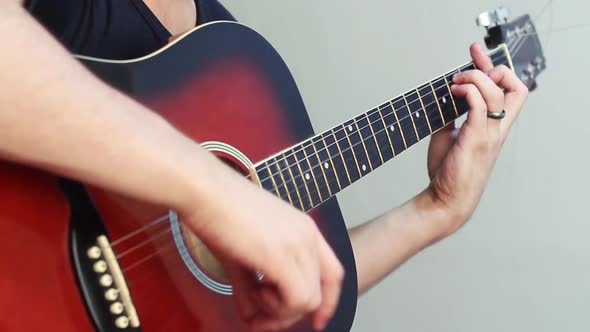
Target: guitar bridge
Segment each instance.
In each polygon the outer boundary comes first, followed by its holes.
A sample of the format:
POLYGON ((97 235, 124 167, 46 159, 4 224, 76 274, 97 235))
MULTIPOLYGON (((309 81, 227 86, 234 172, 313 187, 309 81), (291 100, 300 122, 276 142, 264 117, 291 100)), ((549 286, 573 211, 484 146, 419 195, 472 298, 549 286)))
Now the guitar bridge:
POLYGON ((88 316, 97 332, 110 332, 118 330, 128 332, 141 332, 140 322, 122 271, 107 237, 107 231, 85 188, 79 183, 65 179, 60 179, 60 187, 68 200, 70 208, 69 251, 71 256, 73 269, 82 300, 87 310, 88 316))
POLYGON ((136 328, 140 326, 140 321, 130 295, 125 279, 112 249, 106 236, 102 235, 97 238, 96 245, 87 250, 87 257, 93 261, 93 269, 96 274, 96 279, 100 286, 104 288, 104 297, 110 303, 109 310, 112 315, 115 326, 120 329, 125 329, 129 327, 136 328))

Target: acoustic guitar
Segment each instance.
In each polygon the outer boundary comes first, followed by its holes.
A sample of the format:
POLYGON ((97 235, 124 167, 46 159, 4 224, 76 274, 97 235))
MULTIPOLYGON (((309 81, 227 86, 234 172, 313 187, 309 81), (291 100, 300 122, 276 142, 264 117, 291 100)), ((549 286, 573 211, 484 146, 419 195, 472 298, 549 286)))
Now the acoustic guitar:
MULTIPOLYGON (((77 56, 79 60, 101 79, 162 115, 180 130, 264 189, 311 215, 344 266, 346 274, 339 306, 326 331, 333 332, 349 331, 355 315, 357 299, 357 283, 354 257, 344 221, 335 195, 468 111, 466 101, 449 93, 453 73, 475 68, 473 63, 467 63, 319 134, 315 134, 296 84, 286 65, 277 52, 262 36, 246 26, 232 22, 216 22, 199 26, 153 54, 129 61, 115 61, 77 56)), ((231 295, 232 289, 221 266, 201 241, 185 227, 175 212, 163 207, 153 206, 93 187, 20 165, 4 162, 0 166, 0 251, 2 255, 0 270, 0 331, 144 331, 245 332, 248 328, 241 320, 231 295)), ((477 22, 487 28, 486 42, 493 63, 510 67, 531 90, 535 89, 537 75, 545 69, 545 59, 535 27, 528 14, 509 22, 505 8, 481 14, 477 22)), ((287 331, 311 332, 310 323, 304 319, 287 331)))

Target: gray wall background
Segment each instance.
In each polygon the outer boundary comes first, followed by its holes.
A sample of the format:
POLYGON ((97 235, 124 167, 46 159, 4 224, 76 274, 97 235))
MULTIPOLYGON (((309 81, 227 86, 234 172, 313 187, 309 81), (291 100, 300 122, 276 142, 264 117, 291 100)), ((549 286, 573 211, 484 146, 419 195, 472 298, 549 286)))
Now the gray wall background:
MULTIPOLYGON (((502 154, 483 199, 472 220, 460 232, 416 256, 360 300, 354 331, 466 331, 590 331, 590 244, 587 240, 590 229, 587 194, 590 160, 586 154, 590 113, 584 97, 588 95, 587 44, 589 29, 581 28, 547 34, 550 29, 560 29, 571 25, 589 23, 590 2, 578 0, 554 0, 552 7, 535 20, 542 35, 549 67, 539 80, 540 89, 532 94, 502 154)), ((485 31, 474 26, 474 19, 479 13, 496 7, 498 2, 485 0, 436 1, 351 0, 295 1, 260 0, 256 1, 221 0, 239 19, 259 31, 277 48, 289 65, 299 85, 316 130, 326 129, 468 60, 467 46, 472 41, 481 41, 485 31)), ((415 147, 343 193, 339 197, 347 222, 351 227, 409 199, 426 185, 426 141, 415 147)), ((526 13, 537 14, 546 1, 515 0, 502 3, 512 9, 514 16, 526 13)))

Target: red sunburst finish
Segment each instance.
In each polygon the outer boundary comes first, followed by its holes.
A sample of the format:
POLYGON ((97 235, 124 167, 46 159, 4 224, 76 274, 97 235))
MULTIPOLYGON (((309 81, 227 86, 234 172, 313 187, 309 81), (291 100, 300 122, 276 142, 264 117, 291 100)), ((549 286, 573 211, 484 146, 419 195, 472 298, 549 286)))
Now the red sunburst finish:
MULTIPOLYGON (((242 34, 255 35, 248 28, 231 24, 220 24, 216 29, 215 24, 207 29, 199 29, 165 52, 140 64, 115 65, 87 62, 90 68, 101 76, 161 114, 183 132, 198 142, 220 141, 239 149, 255 163, 309 136, 311 129, 298 93, 289 74, 287 83, 281 83, 268 72, 276 70, 264 61, 257 61, 256 52, 268 52, 269 46, 261 41, 259 46, 249 44, 243 54, 230 47, 211 45, 203 50, 194 46, 217 40, 238 30, 242 34), (167 58, 197 56, 191 67, 181 68, 182 79, 166 70, 167 58), (105 73, 124 72, 127 76, 119 82, 105 73), (223 55, 201 55, 206 49, 223 55)), ((9 164, 0 164, 0 192, 2 239, 0 246, 2 257, 0 284, 0 331, 43 330, 71 332, 93 330, 93 324, 86 310, 72 271, 67 245, 69 218, 68 202, 58 190, 55 177, 9 164)), ((182 262, 169 231, 169 221, 164 221, 139 235, 114 246, 114 250, 121 256, 119 263, 123 269, 144 331, 247 332, 247 328, 241 321, 232 298, 214 293, 200 284, 182 262), (149 238, 148 245, 126 252, 149 238)), ((91 196, 113 241, 168 213, 165 208, 152 206, 92 187, 91 196)), ((329 206, 315 209, 312 215, 328 239, 348 249, 337 252, 352 273, 350 247, 340 213, 334 200, 329 206), (342 234, 333 234, 337 227, 342 234)), ((328 331, 339 332, 350 327, 355 305, 346 304, 328 331)), ((356 302, 356 279, 352 276, 342 300, 356 302)), ((289 331, 306 332, 311 330, 305 321, 289 331)))

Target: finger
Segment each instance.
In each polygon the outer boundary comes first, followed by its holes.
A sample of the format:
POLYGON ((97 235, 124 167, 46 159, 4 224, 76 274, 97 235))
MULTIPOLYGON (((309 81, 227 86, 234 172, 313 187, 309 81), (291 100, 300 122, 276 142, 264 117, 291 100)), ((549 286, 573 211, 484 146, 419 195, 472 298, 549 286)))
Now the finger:
POLYGON ((454 84, 451 88, 453 94, 460 98, 466 98, 470 110, 467 117, 466 124, 467 125, 475 129, 487 130, 487 106, 484 99, 478 89, 474 84, 461 84, 463 85, 454 84))
POLYGON ((506 118, 502 121, 506 123, 506 128, 509 128, 519 114, 526 99, 529 93, 528 88, 518 78, 514 72, 504 65, 493 68, 489 73, 490 78, 498 85, 506 91, 505 100, 506 118))
POLYGON ((486 73, 494 67, 492 60, 479 43, 473 43, 470 48, 470 53, 476 67, 480 70, 486 73))
POLYGON ((528 91, 528 88, 518 78, 514 72, 504 65, 501 65, 494 68, 488 72, 488 76, 491 78, 494 83, 498 85, 504 89, 508 92, 519 92, 524 90, 528 91))
POLYGON ((313 316, 312 321, 313 327, 317 330, 324 330, 337 309, 340 298, 342 283, 344 279, 344 270, 340 262, 329 245, 325 241, 321 234, 319 234, 320 240, 319 250, 320 260, 320 267, 322 283, 322 300, 321 304, 313 316))
POLYGON ((248 271, 236 265, 228 264, 224 267, 231 283, 232 281, 234 298, 238 306, 240 314, 245 321, 249 321, 261 310, 255 298, 256 293, 257 291, 255 282, 248 271))
POLYGON ((315 311, 321 302, 321 296, 320 271, 319 262, 317 258, 317 248, 311 245, 308 251, 303 252, 302 256, 294 256, 288 261, 284 261, 285 265, 281 269, 277 271, 278 275, 276 286, 281 304, 279 308, 275 308, 273 315, 276 317, 284 318, 297 316, 309 312, 315 311))
POLYGON ((495 112, 503 110, 504 106, 504 92, 500 88, 489 76, 478 70, 471 70, 454 75, 453 80, 454 84, 472 84, 476 86, 484 99, 488 110, 495 112))
POLYGON ((276 312, 280 311, 281 302, 279 295, 276 290, 276 288, 270 285, 262 285, 259 290, 261 300, 265 308, 269 312, 276 312))
POLYGON ((270 285, 261 285, 260 290, 260 298, 264 309, 258 312, 256 316, 248 322, 252 331, 276 331, 288 328, 303 317, 303 312, 295 313, 285 310, 275 287, 270 285))
MULTIPOLYGON (((500 112, 504 111, 505 96, 503 91, 490 77, 479 70, 472 70, 456 74, 453 78, 454 83, 459 84, 467 84, 465 83, 473 84, 477 87, 487 106, 486 113, 487 111, 496 112, 500 112)), ((494 132, 499 132, 500 126, 500 122, 494 119, 489 119, 488 117, 487 124, 488 130, 494 132)))

